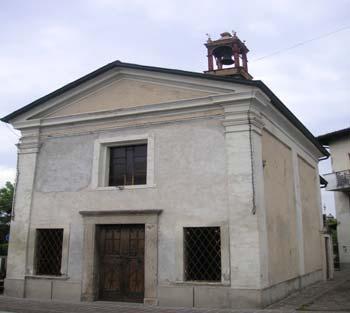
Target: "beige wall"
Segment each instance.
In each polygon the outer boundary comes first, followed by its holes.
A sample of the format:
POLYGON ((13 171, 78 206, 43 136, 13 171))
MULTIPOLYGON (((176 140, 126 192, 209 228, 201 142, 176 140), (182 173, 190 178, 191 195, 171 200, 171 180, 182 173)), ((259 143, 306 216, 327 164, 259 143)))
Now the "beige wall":
POLYGON ((331 141, 330 148, 332 164, 332 167, 334 172, 350 169, 350 138, 345 137, 332 142, 331 141))
POLYGON ((68 106, 62 108, 51 114, 51 117, 66 116, 74 114, 93 112, 111 110, 134 107, 173 101, 203 97, 210 95, 212 93, 199 90, 176 87, 151 83, 128 79, 121 79, 123 80, 118 80, 80 99, 73 103, 70 102, 68 106))
POLYGON ((322 255, 321 247, 320 224, 320 217, 319 196, 317 192, 318 181, 318 177, 316 169, 299 156, 298 161, 300 186, 303 228, 304 248, 305 274, 322 268, 322 260, 320 256, 322 255))
POLYGON ((292 150, 265 130, 262 138, 262 152, 264 163, 264 183, 268 237, 268 244, 269 274, 270 284, 275 284, 285 280, 298 276, 298 248, 296 238, 296 215, 294 189, 292 150))

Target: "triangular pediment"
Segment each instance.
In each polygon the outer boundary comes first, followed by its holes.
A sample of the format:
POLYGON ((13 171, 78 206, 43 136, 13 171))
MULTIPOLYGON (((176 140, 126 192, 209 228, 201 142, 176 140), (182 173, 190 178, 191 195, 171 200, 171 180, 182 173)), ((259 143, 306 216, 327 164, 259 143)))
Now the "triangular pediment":
POLYGON ((199 98, 208 96, 214 94, 213 92, 179 86, 175 86, 151 82, 124 78, 113 82, 81 97, 72 102, 70 102, 63 106, 58 107, 55 111, 51 111, 49 114, 45 114, 45 117, 57 117, 70 116, 80 114, 130 108, 176 101, 199 98))

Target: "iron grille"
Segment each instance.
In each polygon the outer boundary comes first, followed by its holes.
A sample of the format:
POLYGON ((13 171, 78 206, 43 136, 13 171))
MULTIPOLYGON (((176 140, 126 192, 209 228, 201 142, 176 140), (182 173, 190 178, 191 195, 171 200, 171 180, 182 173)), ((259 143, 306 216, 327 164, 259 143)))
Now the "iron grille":
POLYGON ((186 227, 184 230, 184 254, 185 260, 184 265, 185 280, 190 281, 221 281, 221 248, 220 227, 186 227))
POLYGON ((338 171, 340 172, 336 172, 337 187, 341 187, 350 186, 350 171, 338 171))
POLYGON ((62 251, 63 233, 63 229, 37 229, 36 234, 36 275, 50 275, 57 276, 61 275, 61 265, 62 251))

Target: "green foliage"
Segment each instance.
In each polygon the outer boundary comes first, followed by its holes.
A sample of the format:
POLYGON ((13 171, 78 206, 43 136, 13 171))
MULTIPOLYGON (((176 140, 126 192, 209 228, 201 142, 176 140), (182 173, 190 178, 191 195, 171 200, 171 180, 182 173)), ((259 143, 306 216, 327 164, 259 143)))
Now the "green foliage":
POLYGON ((14 185, 10 182, 6 182, 5 187, 1 188, 0 191, 0 225, 8 225, 10 222, 12 206, 14 190, 14 185))
POLYGON ((336 218, 329 218, 327 221, 328 228, 332 238, 333 244, 337 244, 337 228, 338 222, 336 218))
POLYGON ((0 246, 0 255, 2 256, 6 256, 8 251, 8 243, 1 243, 0 246))
POLYGON ((9 232, 11 216, 12 207, 14 190, 14 186, 11 182, 7 182, 3 188, 0 188, 0 255, 7 255, 8 244, 5 239, 9 232))

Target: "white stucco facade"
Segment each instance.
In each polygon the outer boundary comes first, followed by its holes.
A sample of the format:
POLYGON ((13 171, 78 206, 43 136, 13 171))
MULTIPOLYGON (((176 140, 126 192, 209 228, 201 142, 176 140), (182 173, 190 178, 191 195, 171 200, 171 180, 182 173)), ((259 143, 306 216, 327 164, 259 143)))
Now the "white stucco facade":
POLYGON ((327 145, 330 148, 333 173, 326 174, 325 177, 329 182, 326 189, 330 191, 334 191, 334 198, 335 202, 336 216, 338 222, 337 229, 339 258, 341 267, 350 267, 350 130, 344 130, 344 133, 331 135, 332 133, 319 137, 321 138, 327 136, 327 139, 321 139, 321 143, 325 140, 327 141, 327 145))
POLYGON ((256 87, 230 82, 125 68, 107 72, 14 118, 11 123, 23 133, 19 144, 18 175, 13 220, 11 226, 8 269, 5 285, 5 294, 11 296, 76 301, 97 299, 94 280, 95 226, 101 224, 143 223, 146 229, 145 258, 145 303, 151 304, 205 307, 260 307, 285 296, 290 292, 315 281, 322 279, 324 248, 321 238, 321 210, 317 163, 322 154, 306 136, 272 104, 268 96, 256 87), (213 283, 189 282, 184 280, 183 247, 183 228, 198 226, 218 226, 221 232, 221 281, 213 283), (111 187, 106 185, 106 147, 125 142, 147 142, 147 184, 141 186, 111 187), (35 274, 35 229, 53 227, 64 229, 61 272, 61 277, 41 277, 35 274), (280 176, 281 195, 273 192, 273 183, 280 176), (285 157, 281 163, 273 151, 280 151, 285 157), (279 213, 278 203, 284 204, 284 213, 279 213), (286 227, 290 230, 290 237, 283 232, 286 227), (301 166, 310 173, 304 176, 301 166), (283 196, 284 192, 291 196, 288 200, 283 196), (302 194, 301 189, 308 192, 307 196, 302 194), (295 261, 289 262, 292 254, 295 261), (130 83, 133 88, 125 89, 130 83))

